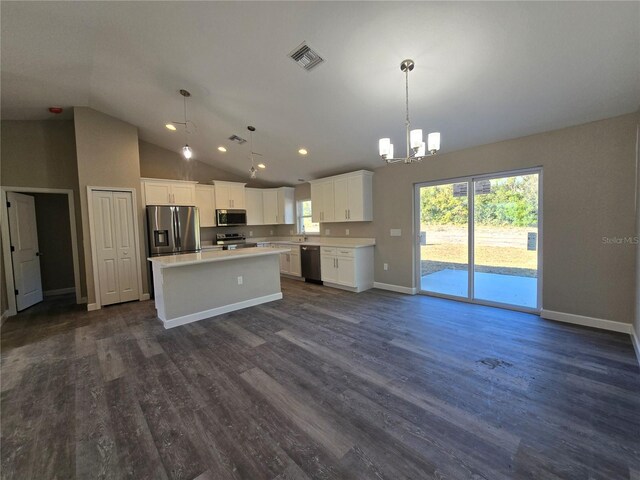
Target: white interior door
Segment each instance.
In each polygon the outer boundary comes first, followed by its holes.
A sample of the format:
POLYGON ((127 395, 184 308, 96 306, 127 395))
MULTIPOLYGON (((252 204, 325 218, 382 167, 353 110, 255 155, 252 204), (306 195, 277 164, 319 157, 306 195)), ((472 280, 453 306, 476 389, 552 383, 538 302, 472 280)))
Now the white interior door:
POLYGON ((130 301, 139 299, 138 278, 138 266, 136 258, 136 249, 134 229, 133 210, 133 202, 131 192, 113 192, 113 201, 115 217, 116 249, 120 302, 130 301))
POLYGON ((93 216, 97 264, 98 269, 97 277, 99 283, 100 305, 106 305, 139 299, 137 252, 134 231, 132 192, 92 191, 93 216))
POLYGON ((13 192, 8 192, 7 196, 10 206, 8 210, 9 214, 9 219, 11 250, 16 294, 16 305, 17 311, 23 310, 43 300, 38 244, 35 208, 35 201, 34 197, 13 192))

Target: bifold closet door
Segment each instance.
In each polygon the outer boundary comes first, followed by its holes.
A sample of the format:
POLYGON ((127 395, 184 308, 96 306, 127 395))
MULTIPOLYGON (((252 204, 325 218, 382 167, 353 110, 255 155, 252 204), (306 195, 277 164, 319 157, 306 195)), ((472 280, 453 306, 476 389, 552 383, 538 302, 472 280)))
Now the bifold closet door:
POLYGON ((134 229, 132 193, 128 192, 110 191, 93 191, 93 215, 96 243, 96 251, 98 268, 97 277, 99 282, 100 302, 102 306, 111 304, 139 299, 138 276, 138 267, 136 259, 136 249, 134 229))

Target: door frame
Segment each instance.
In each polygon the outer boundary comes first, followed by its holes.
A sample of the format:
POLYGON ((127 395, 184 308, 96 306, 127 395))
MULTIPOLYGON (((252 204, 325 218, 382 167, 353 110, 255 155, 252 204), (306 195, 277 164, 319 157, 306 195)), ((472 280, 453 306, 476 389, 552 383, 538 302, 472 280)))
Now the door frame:
POLYGON ((140 240, 138 216, 138 208, 136 192, 136 188, 114 187, 87 186, 87 199, 90 239, 94 285, 95 302, 87 306, 88 311, 98 310, 102 308, 100 293, 100 285, 98 271, 97 249, 96 245, 95 236, 96 235, 93 216, 93 191, 123 192, 132 193, 132 204, 133 214, 132 218, 134 225, 135 258, 137 265, 138 297, 140 301, 147 299, 149 294, 144 294, 142 287, 142 269, 140 249, 140 240))
POLYGON ((539 314, 543 308, 543 242, 540 240, 544 238, 543 231, 543 166, 504 171, 414 183, 414 278, 415 290, 418 294, 448 299, 470 303, 530 313, 539 314), (424 187, 435 186, 452 183, 471 183, 468 195, 468 269, 474 268, 474 230, 471 225, 474 214, 474 200, 473 181, 484 180, 522 175, 538 174, 538 227, 537 260, 538 267, 537 282, 537 306, 533 308, 478 299, 473 299, 474 287, 474 277, 473 270, 469 270, 468 291, 468 297, 462 297, 434 292, 429 292, 421 290, 420 208, 420 188, 424 187))
POLYGON ((15 291, 15 286, 13 274, 13 261, 10 250, 10 237, 8 217, 7 192, 24 193, 66 194, 68 203, 71 238, 72 255, 74 275, 74 286, 77 304, 86 303, 86 298, 82 298, 81 289, 79 259, 77 239, 77 228, 75 212, 74 191, 70 189, 2 186, 0 189, 0 196, 2 197, 0 230, 2 235, 2 247, 4 260, 6 293, 8 302, 8 307, 7 311, 2 313, 3 318, 16 315, 17 311, 15 296, 13 292, 15 291))

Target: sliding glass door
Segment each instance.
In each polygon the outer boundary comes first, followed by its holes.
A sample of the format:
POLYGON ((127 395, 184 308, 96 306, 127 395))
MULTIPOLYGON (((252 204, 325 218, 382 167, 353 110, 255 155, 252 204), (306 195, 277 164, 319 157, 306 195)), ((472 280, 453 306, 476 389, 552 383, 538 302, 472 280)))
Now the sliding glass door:
POLYGON ((463 178, 445 183, 430 183, 416 186, 417 222, 420 231, 418 265, 421 292, 462 299, 473 302, 508 306, 526 310, 540 309, 539 249, 541 232, 539 228, 540 202, 540 170, 533 170, 488 176, 463 178))

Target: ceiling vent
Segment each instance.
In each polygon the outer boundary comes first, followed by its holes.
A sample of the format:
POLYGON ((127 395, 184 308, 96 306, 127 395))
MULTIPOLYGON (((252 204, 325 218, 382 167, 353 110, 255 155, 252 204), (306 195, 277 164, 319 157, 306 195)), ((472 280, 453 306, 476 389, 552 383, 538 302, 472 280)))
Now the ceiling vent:
POLYGON ((229 140, 241 145, 247 142, 246 139, 243 138, 238 136, 239 135, 233 135, 227 138, 229 139, 229 140))
POLYGON ((303 43, 288 55, 299 65, 306 70, 309 71, 311 70, 324 61, 324 59, 316 52, 304 43, 303 43))

